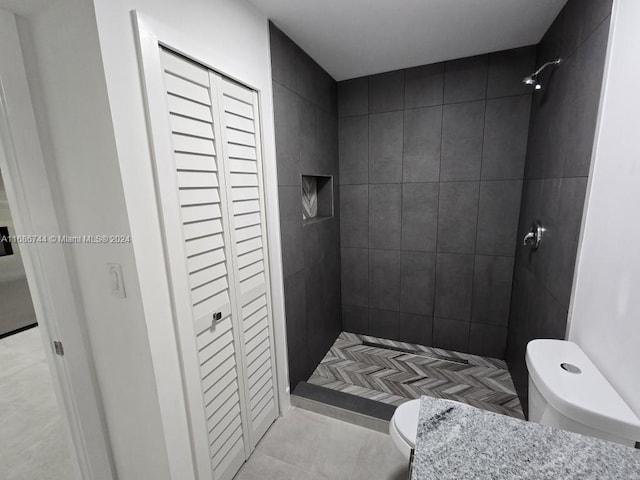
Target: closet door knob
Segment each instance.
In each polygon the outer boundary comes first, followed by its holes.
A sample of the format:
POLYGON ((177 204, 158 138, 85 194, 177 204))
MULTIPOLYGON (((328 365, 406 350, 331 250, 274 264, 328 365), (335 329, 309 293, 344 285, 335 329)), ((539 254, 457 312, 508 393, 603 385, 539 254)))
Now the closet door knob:
POLYGON ((219 321, 222 317, 222 313, 221 312, 217 312, 212 315, 213 322, 215 322, 219 321))

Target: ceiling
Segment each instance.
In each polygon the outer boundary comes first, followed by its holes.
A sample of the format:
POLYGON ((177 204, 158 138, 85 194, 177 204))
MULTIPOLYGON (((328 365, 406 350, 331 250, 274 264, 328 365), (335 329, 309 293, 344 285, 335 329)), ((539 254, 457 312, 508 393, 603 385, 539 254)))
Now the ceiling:
POLYGON ((254 4, 337 80, 341 80, 388 71, 538 43, 567 0, 286 0, 249 0, 254 4))

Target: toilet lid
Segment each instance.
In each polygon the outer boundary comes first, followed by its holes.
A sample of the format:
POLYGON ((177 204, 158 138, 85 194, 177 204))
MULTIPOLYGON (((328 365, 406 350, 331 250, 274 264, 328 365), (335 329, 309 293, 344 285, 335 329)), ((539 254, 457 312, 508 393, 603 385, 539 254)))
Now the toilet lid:
POLYGON ((416 399, 407 402, 399 406, 394 413, 393 418, 394 423, 398 432, 406 442, 415 447, 416 440, 417 428, 419 420, 420 399, 416 399))

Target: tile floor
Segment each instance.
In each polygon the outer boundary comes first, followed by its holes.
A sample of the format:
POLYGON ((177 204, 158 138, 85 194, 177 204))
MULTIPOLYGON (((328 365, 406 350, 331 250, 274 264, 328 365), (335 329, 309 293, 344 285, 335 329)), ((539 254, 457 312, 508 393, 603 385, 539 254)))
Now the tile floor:
POLYGON ((0 340, 0 480, 69 480, 74 478, 65 434, 40 333, 37 327, 0 340))
POLYGON ((521 406, 506 364, 503 360, 467 354, 389 340, 343 332, 309 379, 310 383, 395 405, 425 395, 455 400, 491 411, 519 418, 524 418, 521 406), (388 345, 392 350, 363 344, 363 342, 388 345), (420 354, 407 353, 396 349, 406 349, 420 352, 420 354))
POLYGON ((235 478, 235 480, 404 480, 408 477, 408 462, 397 450, 389 435, 381 433, 308 411, 293 407, 275 422, 235 478))

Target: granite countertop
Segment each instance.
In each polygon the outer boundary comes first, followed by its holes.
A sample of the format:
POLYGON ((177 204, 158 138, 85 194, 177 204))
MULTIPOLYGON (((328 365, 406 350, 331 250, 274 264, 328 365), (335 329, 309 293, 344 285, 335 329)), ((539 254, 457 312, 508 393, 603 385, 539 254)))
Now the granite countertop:
POLYGON ((569 432, 493 413, 453 401, 423 396, 421 401, 412 480, 508 480, 512 479, 551 480, 573 479, 578 480, 636 480, 640 479, 640 450, 569 432))

